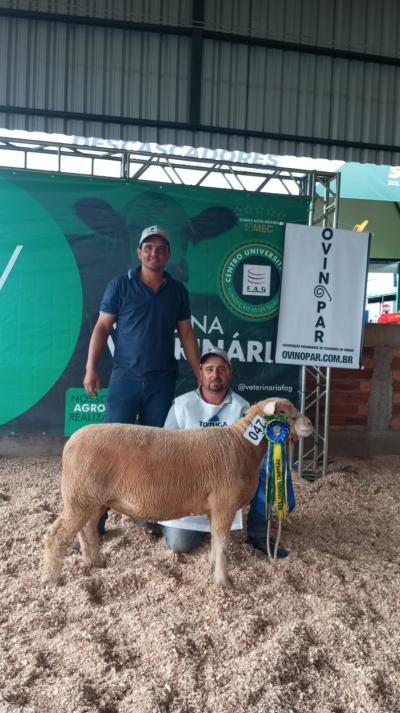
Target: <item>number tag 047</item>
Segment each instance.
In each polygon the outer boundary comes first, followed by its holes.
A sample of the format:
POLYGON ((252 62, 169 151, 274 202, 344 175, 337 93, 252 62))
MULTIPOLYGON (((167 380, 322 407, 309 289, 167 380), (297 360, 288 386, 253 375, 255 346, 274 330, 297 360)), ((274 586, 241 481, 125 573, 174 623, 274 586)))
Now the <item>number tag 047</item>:
POLYGON ((254 445, 259 445, 262 439, 264 430, 264 421, 260 416, 256 416, 252 421, 244 433, 244 438, 245 438, 254 445))

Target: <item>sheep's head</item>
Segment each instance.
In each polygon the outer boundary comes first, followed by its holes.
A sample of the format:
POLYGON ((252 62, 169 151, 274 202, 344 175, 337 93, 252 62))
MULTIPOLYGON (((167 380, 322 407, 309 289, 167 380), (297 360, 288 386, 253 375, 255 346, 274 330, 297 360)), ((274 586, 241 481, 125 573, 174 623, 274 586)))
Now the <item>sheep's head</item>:
POLYGON ((302 438, 310 436, 314 430, 310 419, 299 412, 289 400, 285 399, 275 399, 271 398, 266 400, 260 404, 262 408, 262 412, 267 416, 278 415, 286 416, 289 422, 290 427, 290 431, 295 433, 297 437, 302 438))

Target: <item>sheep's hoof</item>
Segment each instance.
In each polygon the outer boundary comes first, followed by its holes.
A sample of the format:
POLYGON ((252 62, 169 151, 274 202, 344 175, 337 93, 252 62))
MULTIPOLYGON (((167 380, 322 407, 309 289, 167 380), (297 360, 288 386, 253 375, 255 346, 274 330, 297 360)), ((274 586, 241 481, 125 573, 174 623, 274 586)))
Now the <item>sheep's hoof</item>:
POLYGON ((98 558, 100 559, 96 559, 92 564, 93 567, 100 568, 105 568, 106 566, 106 561, 102 558, 98 558))
POLYGON ((41 581, 43 585, 47 585, 52 586, 54 587, 59 585, 60 583, 61 575, 55 573, 43 572, 41 577, 41 581))
POLYGON ((88 555, 89 556, 83 556, 83 560, 84 564, 91 567, 100 568, 105 568, 106 564, 106 563, 104 559, 100 557, 92 558, 88 555))
POLYGON ((215 580, 217 585, 227 590, 230 590, 234 589, 233 583, 232 583, 231 579, 227 576, 225 577, 221 577, 215 580))

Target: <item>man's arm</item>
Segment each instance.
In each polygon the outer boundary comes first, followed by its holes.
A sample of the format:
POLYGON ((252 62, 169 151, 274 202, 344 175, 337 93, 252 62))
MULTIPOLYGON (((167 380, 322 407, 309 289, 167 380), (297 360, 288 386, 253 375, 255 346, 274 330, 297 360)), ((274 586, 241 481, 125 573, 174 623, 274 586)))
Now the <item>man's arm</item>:
POLYGON ((180 340, 186 357, 190 365, 197 380, 199 380, 200 374, 200 355, 197 340, 190 320, 178 321, 177 328, 180 340))
POLYGON ((108 337, 112 330, 116 318, 115 315, 100 313, 98 320, 94 328, 89 345, 87 362, 86 367, 86 371, 83 384, 86 391, 90 396, 95 397, 100 386, 100 379, 97 370, 97 365, 106 345, 108 337))

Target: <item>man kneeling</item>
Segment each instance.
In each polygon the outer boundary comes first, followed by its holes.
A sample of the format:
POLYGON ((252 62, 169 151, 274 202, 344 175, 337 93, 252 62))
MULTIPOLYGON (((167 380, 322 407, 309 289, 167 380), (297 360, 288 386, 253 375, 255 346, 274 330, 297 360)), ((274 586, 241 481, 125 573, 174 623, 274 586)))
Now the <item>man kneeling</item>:
MULTIPOLYGON (((232 367, 227 352, 214 346, 200 357, 200 383, 199 388, 176 398, 167 416, 164 428, 177 429, 215 427, 227 427, 242 417, 249 406, 248 402, 229 388, 232 377, 232 367)), ((165 539, 170 548, 177 552, 187 552, 199 546, 203 538, 203 531, 190 529, 193 522, 198 523, 207 518, 201 516, 182 518, 177 521, 167 521, 163 523, 165 539)), ((256 507, 257 493, 251 502, 247 523, 247 543, 267 554, 266 541, 266 521, 265 514, 260 514, 256 507)), ((290 553, 285 548, 278 547, 277 558, 284 558, 290 553)), ((234 520, 233 527, 241 527, 241 515, 239 512, 234 520)), ((275 545, 272 538, 270 538, 271 550, 275 545)))

